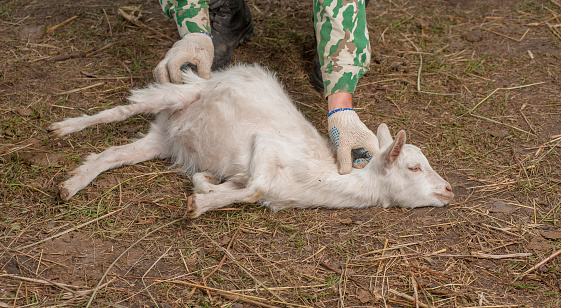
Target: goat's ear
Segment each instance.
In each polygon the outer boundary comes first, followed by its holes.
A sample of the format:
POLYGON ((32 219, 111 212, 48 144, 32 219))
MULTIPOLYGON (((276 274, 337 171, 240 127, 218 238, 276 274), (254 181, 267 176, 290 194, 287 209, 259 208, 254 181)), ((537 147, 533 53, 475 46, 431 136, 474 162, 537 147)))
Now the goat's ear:
POLYGON ((393 141, 389 130, 387 124, 383 123, 378 126, 377 131, 377 137, 379 141, 379 144, 380 148, 386 147, 386 146, 390 145, 393 141))
POLYGON ((385 151, 384 155, 385 165, 389 167, 389 166, 393 164, 400 154, 402 150, 406 140, 406 135, 405 131, 401 130, 396 136, 395 140, 385 151))

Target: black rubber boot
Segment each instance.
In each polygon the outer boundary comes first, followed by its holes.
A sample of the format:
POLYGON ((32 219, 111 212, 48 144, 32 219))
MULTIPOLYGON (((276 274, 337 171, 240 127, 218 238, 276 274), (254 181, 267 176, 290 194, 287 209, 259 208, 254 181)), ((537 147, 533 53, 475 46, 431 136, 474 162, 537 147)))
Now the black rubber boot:
MULTIPOLYGON (((313 66, 310 76, 310 81, 311 83, 318 92, 323 93, 324 89, 323 80, 321 71, 321 67, 319 59, 319 55, 317 54, 317 50, 316 51, 313 66)), ((365 0, 365 9, 370 1, 371 0, 365 0)), ((314 45, 316 49, 317 49, 317 41, 314 45)))
POLYGON ((253 35, 253 22, 249 8, 244 0, 211 0, 209 3, 209 15, 214 48, 214 56, 212 70, 218 70, 228 66, 231 62, 234 49, 247 41, 253 35))
MULTIPOLYGON (((321 67, 318 54, 316 53, 314 59, 313 67, 310 76, 310 81, 317 92, 323 93, 324 91, 324 87, 322 75, 321 71, 321 67)), ((316 48, 317 48, 317 43, 315 44, 316 48)))

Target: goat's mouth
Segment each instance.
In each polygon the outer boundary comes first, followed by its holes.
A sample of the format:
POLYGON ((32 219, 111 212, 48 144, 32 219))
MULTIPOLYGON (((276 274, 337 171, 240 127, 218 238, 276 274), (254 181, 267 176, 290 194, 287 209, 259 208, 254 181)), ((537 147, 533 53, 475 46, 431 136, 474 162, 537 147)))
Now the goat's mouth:
POLYGON ((437 198, 442 199, 447 201, 452 200, 452 198, 455 196, 451 193, 446 195, 437 193, 433 193, 437 198))

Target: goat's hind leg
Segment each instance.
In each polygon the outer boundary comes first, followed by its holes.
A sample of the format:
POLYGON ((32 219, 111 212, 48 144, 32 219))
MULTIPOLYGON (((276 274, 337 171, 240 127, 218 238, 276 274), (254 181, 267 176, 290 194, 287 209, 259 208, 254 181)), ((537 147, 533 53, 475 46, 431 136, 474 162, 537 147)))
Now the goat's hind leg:
POLYGON ((61 199, 68 200, 78 192, 85 187, 101 173, 104 171, 124 165, 131 165, 156 158, 160 158, 164 159, 170 157, 170 146, 165 143, 165 139, 161 134, 157 132, 157 128, 153 127, 152 129, 145 137, 127 145, 111 147, 99 154, 91 154, 82 165, 70 172, 72 177, 59 185, 59 192, 61 199))
POLYGON ((240 174, 229 179, 225 182, 219 185, 215 185, 208 181, 213 179, 206 173, 195 174, 193 180, 196 189, 199 187, 203 188, 204 193, 196 193, 190 196, 188 202, 188 210, 190 218, 195 218, 207 211, 224 207, 233 203, 244 202, 253 203, 259 201, 270 184, 274 175, 278 173, 276 163, 279 153, 283 153, 282 149, 282 145, 277 142, 277 137, 275 133, 267 132, 262 132, 255 137, 249 168, 250 174, 240 174))
POLYGON ((132 95, 128 98, 131 104, 118 106, 114 108, 106 110, 92 116, 84 115, 80 117, 67 119, 60 122, 51 124, 48 128, 49 133, 55 136, 61 136, 80 131, 89 126, 102 123, 108 123, 122 121, 136 114, 145 113, 150 113, 155 114, 163 110, 167 110, 171 113, 186 107, 195 101, 200 98, 200 87, 198 84, 186 85, 164 84, 166 85, 153 85, 145 89, 137 90, 132 90, 132 95))

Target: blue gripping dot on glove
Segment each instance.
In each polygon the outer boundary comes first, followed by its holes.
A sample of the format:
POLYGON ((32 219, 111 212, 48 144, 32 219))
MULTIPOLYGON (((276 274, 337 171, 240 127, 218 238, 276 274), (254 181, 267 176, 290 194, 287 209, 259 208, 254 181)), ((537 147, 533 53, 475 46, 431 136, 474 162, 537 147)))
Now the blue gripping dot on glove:
POLYGON ((360 158, 362 159, 357 159, 353 161, 353 164, 356 164, 362 162, 367 162, 367 163, 371 160, 369 159, 364 159, 360 158))
POLYGON ((331 141, 335 147, 337 149, 339 145, 338 140, 339 142, 339 135, 340 135, 338 130, 336 127, 332 127, 329 131, 329 136, 331 140, 331 141))

